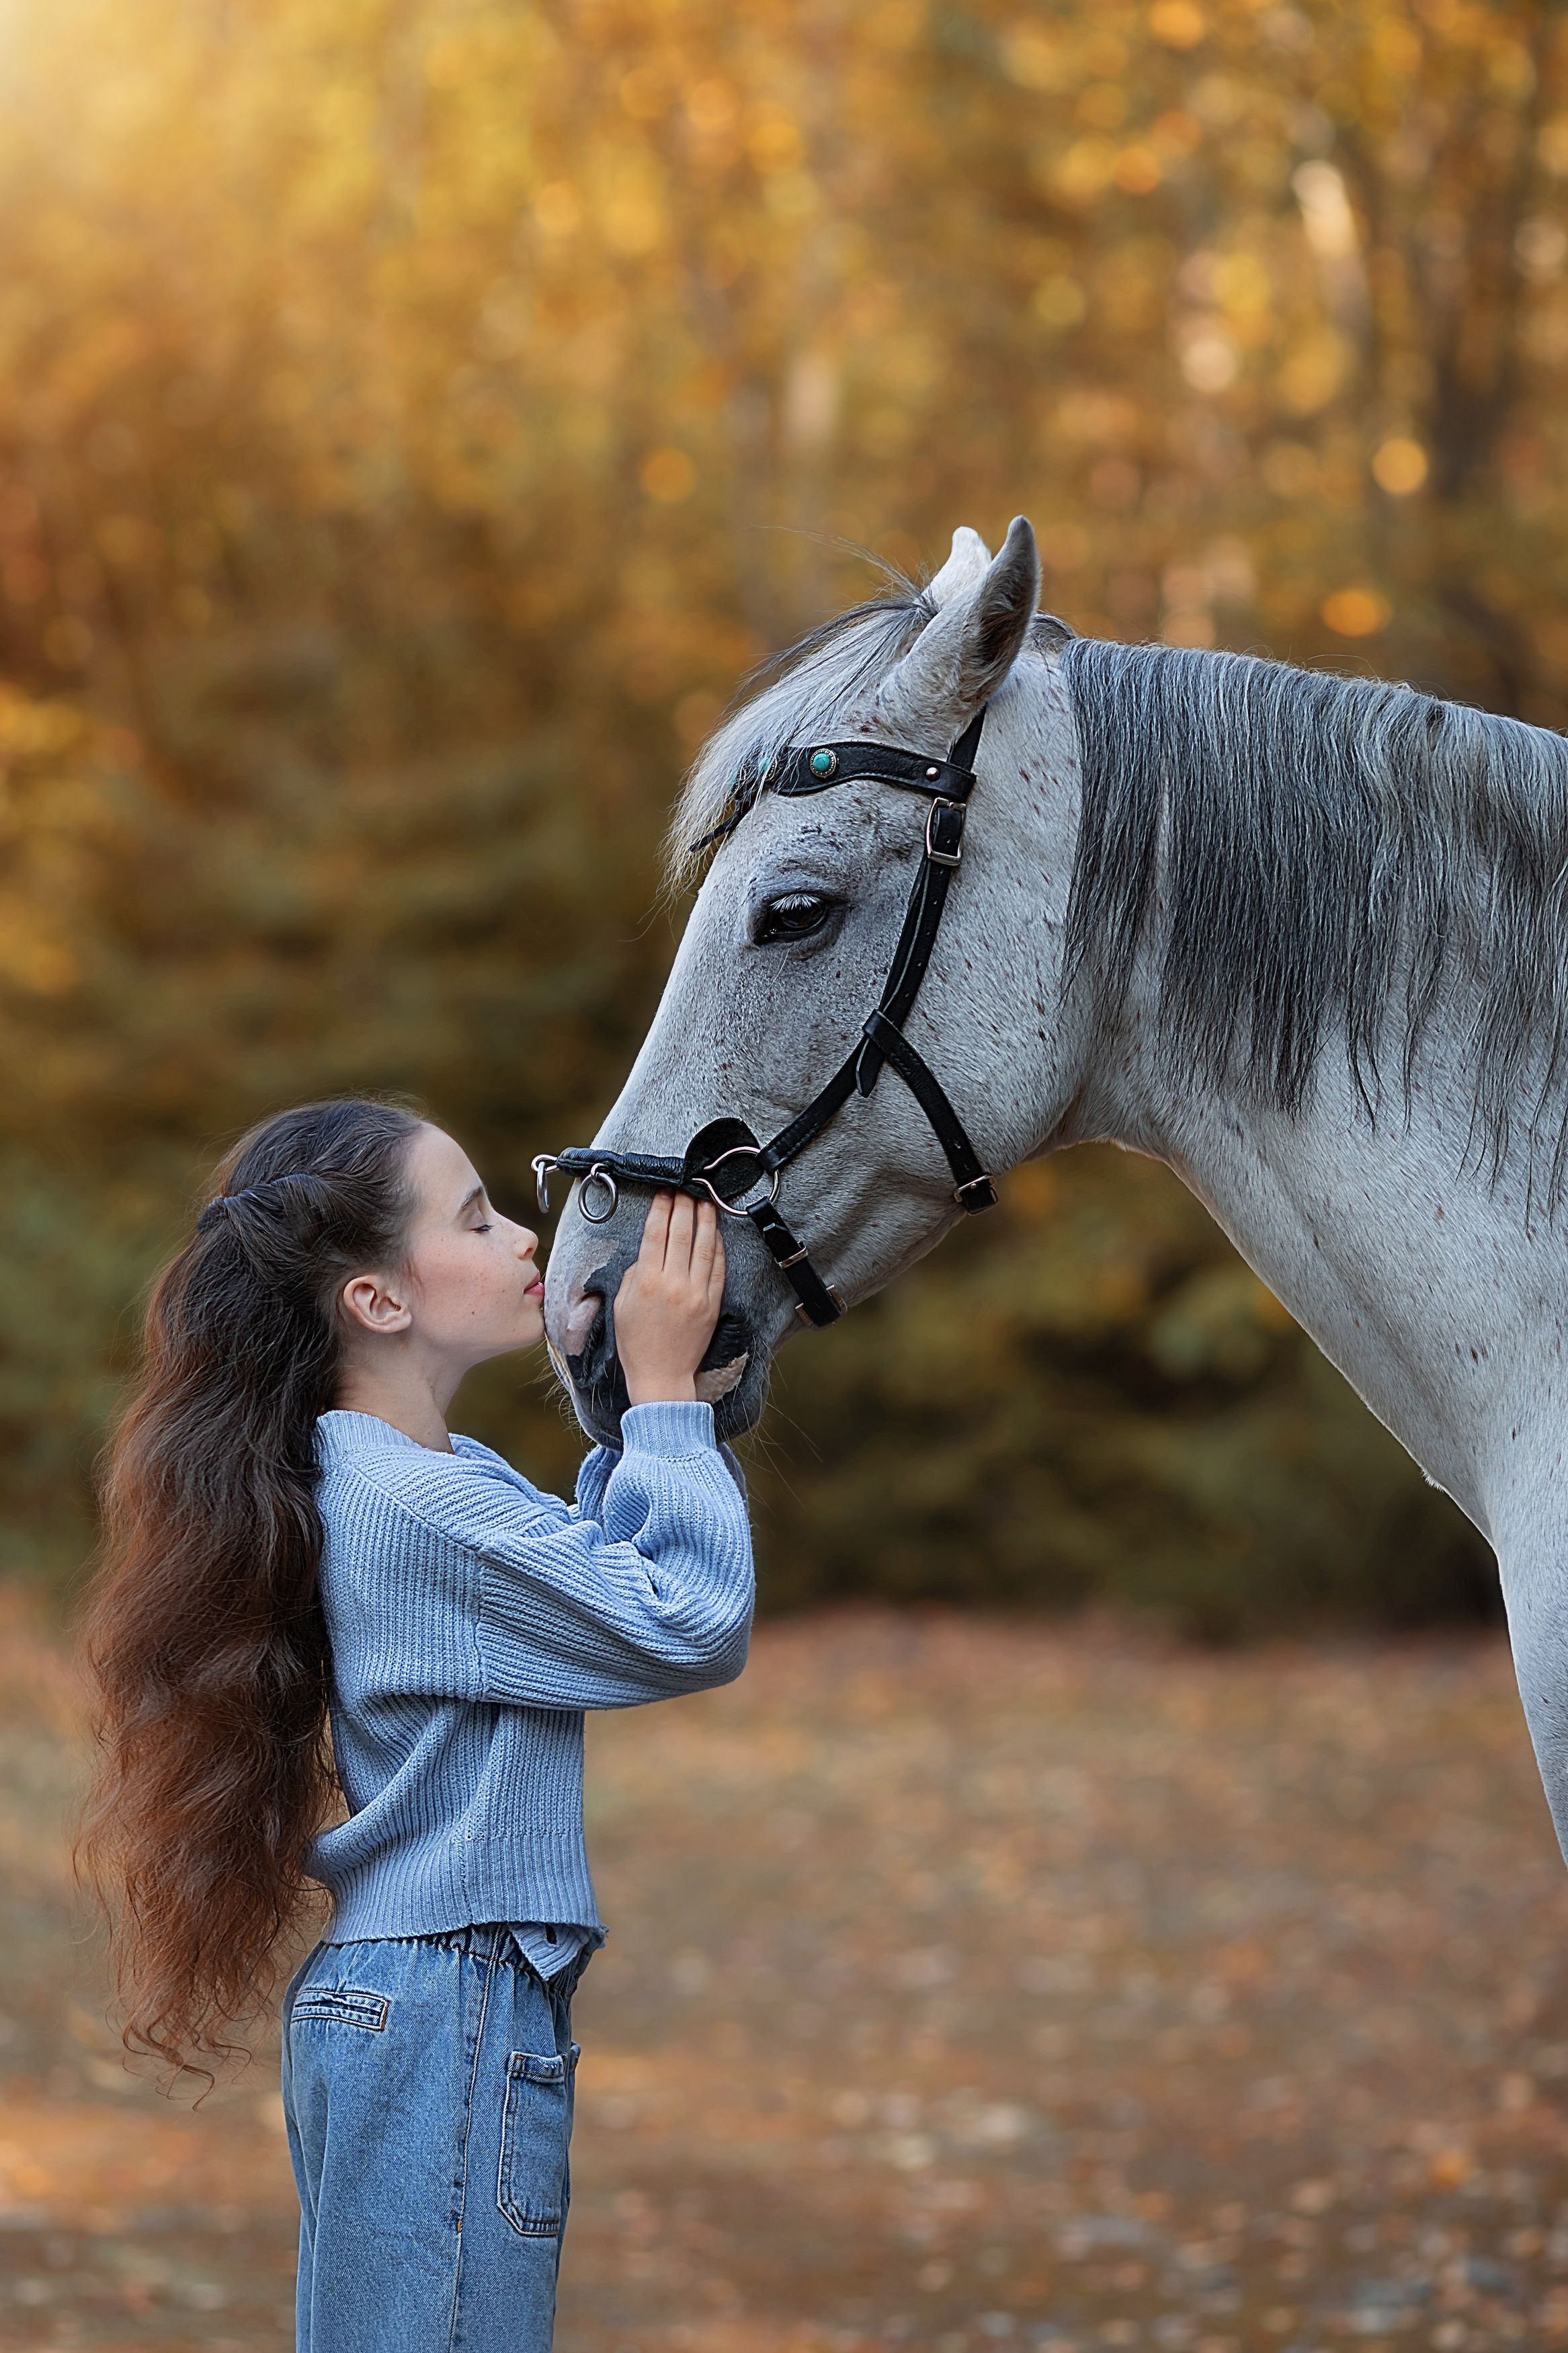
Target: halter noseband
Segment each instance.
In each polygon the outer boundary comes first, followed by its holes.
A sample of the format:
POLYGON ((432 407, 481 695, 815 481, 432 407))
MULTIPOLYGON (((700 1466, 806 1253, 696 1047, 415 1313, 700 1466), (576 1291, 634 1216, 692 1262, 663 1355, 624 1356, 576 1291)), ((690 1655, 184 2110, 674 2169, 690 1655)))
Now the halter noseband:
MULTIPOLYGON (((776 1206, 780 1171, 820 1134, 854 1092, 869 1096, 885 1062, 904 1081, 928 1118, 954 1177, 953 1198, 967 1213, 993 1207, 996 1192, 941 1082, 902 1031, 930 961, 949 888, 961 861, 967 804, 976 780, 973 765, 986 715, 983 705, 942 762, 865 740, 784 749, 763 776, 761 788, 787 797, 815 794, 853 779, 870 779, 921 794, 930 801, 921 860, 882 994, 848 1057, 805 1108, 765 1145, 739 1119, 717 1119, 698 1132, 680 1158, 575 1146, 532 1160, 542 1210, 549 1208, 548 1178, 557 1167, 582 1183, 578 1208, 590 1223, 604 1223, 614 1213, 621 1182, 705 1193, 726 1213, 748 1216, 796 1295, 796 1312, 808 1324, 826 1326, 846 1312, 839 1292, 824 1281, 776 1206), (603 1207, 588 1207, 591 1187, 603 1207)), ((710 839, 733 829, 744 810, 721 824, 710 839)))

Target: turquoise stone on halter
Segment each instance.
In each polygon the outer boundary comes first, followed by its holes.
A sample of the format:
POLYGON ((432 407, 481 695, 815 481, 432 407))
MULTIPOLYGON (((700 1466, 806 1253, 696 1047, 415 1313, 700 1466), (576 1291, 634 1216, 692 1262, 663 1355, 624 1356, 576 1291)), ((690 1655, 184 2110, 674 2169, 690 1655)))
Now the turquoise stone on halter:
POLYGON ((812 753, 808 764, 812 773, 818 777, 826 778, 834 775, 838 764, 836 753, 830 749, 820 749, 812 753))

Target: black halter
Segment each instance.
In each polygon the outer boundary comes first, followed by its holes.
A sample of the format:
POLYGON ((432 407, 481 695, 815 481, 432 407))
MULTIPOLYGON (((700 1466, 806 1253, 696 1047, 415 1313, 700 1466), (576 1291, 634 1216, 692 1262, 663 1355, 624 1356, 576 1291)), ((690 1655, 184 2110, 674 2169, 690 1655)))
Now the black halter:
MULTIPOLYGON (((541 1208, 549 1208, 548 1177, 558 1167, 583 1183, 578 1207, 591 1223, 604 1223, 615 1210, 620 1182, 706 1193, 727 1213, 748 1216, 796 1295, 798 1315, 812 1325, 827 1325, 845 1312, 845 1301, 813 1268, 808 1253, 775 1207, 780 1171, 820 1134, 855 1091, 868 1096, 887 1062, 913 1092, 943 1149, 954 1179, 953 1198, 969 1213, 993 1207, 996 1192, 940 1081, 902 1032, 930 960, 952 880, 960 864, 968 799, 976 781, 973 766, 986 715, 983 706, 942 762, 865 740, 784 749, 762 780, 762 789, 790 797, 817 793, 854 778, 871 779, 922 794, 930 800, 923 853, 881 998, 847 1058, 807 1106, 765 1145, 738 1119, 716 1119, 698 1133, 680 1159, 576 1146, 533 1159, 541 1208), (603 1196, 603 1208, 587 1206, 591 1187, 603 1196)), ((744 810, 728 819, 710 839, 733 829, 744 810)))

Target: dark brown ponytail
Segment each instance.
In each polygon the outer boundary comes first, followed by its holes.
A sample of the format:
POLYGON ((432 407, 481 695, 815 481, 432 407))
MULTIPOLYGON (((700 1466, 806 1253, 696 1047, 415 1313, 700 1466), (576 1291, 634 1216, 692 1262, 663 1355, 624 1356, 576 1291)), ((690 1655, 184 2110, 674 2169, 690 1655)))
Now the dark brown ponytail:
POLYGON ((300 1106, 257 1126, 228 1155, 190 1241, 160 1277, 147 1314, 144 1373, 113 1442, 103 1489, 105 1547, 81 1631, 94 1691, 100 1770, 85 1810, 79 1854, 110 1916, 127 2048, 210 2074, 203 2062, 233 2052, 225 2030, 253 2016, 274 1985, 273 1950, 310 1897, 301 1858, 335 1794, 325 1726, 330 1661, 317 1581, 322 1535, 315 1501, 314 1420, 334 1402, 342 1344, 337 1293, 354 1271, 401 1263, 410 1208, 405 1159, 421 1119, 398 1104, 347 1100, 300 1106))

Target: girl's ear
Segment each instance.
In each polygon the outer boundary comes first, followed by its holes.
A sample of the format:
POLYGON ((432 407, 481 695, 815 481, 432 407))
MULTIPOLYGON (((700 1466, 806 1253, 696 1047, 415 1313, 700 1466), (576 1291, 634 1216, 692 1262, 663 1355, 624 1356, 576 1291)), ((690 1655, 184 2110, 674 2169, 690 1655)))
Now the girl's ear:
POLYGON ((411 1309, 395 1290, 373 1274, 363 1274, 352 1279, 340 1293, 342 1309, 351 1323, 380 1337, 408 1329, 412 1321, 411 1309))

